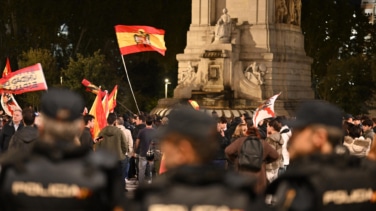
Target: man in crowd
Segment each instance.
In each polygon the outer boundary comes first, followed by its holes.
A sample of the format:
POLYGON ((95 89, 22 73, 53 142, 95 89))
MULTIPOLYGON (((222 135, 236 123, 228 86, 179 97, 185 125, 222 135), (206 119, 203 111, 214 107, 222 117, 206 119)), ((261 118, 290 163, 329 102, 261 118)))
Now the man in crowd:
POLYGON ((233 172, 227 172, 210 164, 216 155, 218 148, 218 143, 216 139, 216 123, 212 117, 204 114, 191 108, 184 107, 173 109, 169 115, 169 124, 159 129, 156 136, 161 140, 161 148, 165 157, 165 164, 168 170, 149 185, 140 185, 136 191, 133 203, 129 210, 240 210, 263 210, 262 207, 257 207, 257 198, 252 190, 255 180, 241 176, 233 172))
POLYGON ((4 211, 21 210, 115 210, 121 210, 121 203, 124 203, 124 195, 121 190, 120 179, 117 174, 117 160, 112 154, 101 151, 93 152, 89 149, 80 147, 78 138, 83 128, 82 117, 81 113, 84 107, 83 100, 78 94, 64 89, 50 89, 47 93, 42 96, 41 103, 41 119, 38 127, 40 139, 35 144, 30 153, 15 154, 15 151, 9 151, 0 161, 2 168, 0 176, 0 210, 4 211))
POLYGON ((26 108, 22 110, 22 115, 24 126, 22 130, 17 130, 12 137, 9 144, 9 149, 13 149, 20 150, 24 153, 31 150, 36 141, 38 137, 38 130, 35 126, 34 123, 35 119, 35 115, 34 111, 30 108, 26 108))
POLYGON ((92 137, 90 129, 94 127, 94 121, 95 117, 93 115, 87 114, 83 116, 83 122, 84 120, 85 127, 80 137, 80 142, 82 147, 85 147, 90 149, 93 150, 93 147, 94 141, 92 137))
POLYGON ((314 211, 329 210, 376 210, 376 203, 374 203, 373 191, 376 187, 376 184, 373 179, 375 175, 368 171, 361 165, 362 159, 348 155, 347 151, 342 144, 343 137, 342 122, 342 112, 335 106, 323 101, 310 101, 303 104, 296 114, 296 120, 289 125, 293 128, 293 134, 289 141, 289 149, 291 161, 288 170, 269 186, 267 193, 273 194, 276 200, 276 204, 277 210, 310 210, 314 211))
POLYGON ((13 113, 12 120, 7 122, 3 127, 0 136, 0 150, 3 154, 4 153, 7 151, 9 144, 10 140, 15 132, 18 130, 20 130, 23 128, 22 117, 22 110, 18 109, 15 109, 13 113))
POLYGON ((226 169, 227 164, 226 159, 225 150, 227 146, 231 143, 229 139, 226 138, 225 132, 227 128, 227 119, 223 116, 221 117, 213 120, 217 121, 217 140, 219 144, 219 148, 218 153, 214 161, 214 164, 224 169, 226 169))
POLYGON ((373 131, 373 121, 370 119, 369 118, 365 119, 362 123, 362 125, 363 135, 366 140, 368 138, 371 142, 371 144, 374 138, 375 133, 373 131))
POLYGON ((119 163, 119 174, 121 177, 121 185, 125 191, 125 181, 124 179, 128 161, 126 155, 128 151, 128 145, 127 140, 124 134, 120 129, 115 126, 116 116, 114 113, 110 113, 107 118, 107 126, 100 131, 98 135, 98 137, 102 137, 103 139, 96 144, 96 149, 103 149, 113 153, 117 158, 119 163))
POLYGON ((146 126, 144 129, 140 130, 136 140, 135 146, 135 150, 137 151, 139 155, 138 170, 138 180, 140 183, 144 182, 146 170, 147 170, 147 164, 149 164, 149 166, 147 174, 147 176, 148 174, 150 181, 152 176, 151 174, 153 167, 153 162, 147 160, 146 156, 149 149, 152 148, 154 143, 152 143, 153 140, 155 135, 155 131, 156 131, 153 127, 153 120, 151 117, 147 117, 146 122, 146 126))
POLYGON ((115 125, 124 133, 128 147, 127 145, 128 150, 126 154, 126 161, 123 161, 127 164, 126 165, 124 168, 124 177, 125 181, 128 181, 129 162, 129 158, 133 155, 133 141, 132 136, 130 130, 126 129, 124 125, 124 121, 122 117, 118 117, 116 120, 115 125))
MULTIPOLYGON (((146 127, 145 120, 145 116, 140 114, 141 115, 134 115, 134 122, 135 126, 132 133, 133 143, 134 147, 136 142, 136 141, 139 131, 145 128, 146 127)), ((131 158, 130 159, 130 164, 129 177, 133 178, 138 176, 138 155, 139 153, 136 148, 134 148, 134 152, 131 158)))

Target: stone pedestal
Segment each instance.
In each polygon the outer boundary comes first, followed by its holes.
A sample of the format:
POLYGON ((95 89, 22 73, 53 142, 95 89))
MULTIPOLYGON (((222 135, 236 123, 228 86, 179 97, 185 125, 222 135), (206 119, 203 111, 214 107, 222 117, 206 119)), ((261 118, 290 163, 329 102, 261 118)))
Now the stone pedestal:
POLYGON ((190 28, 187 34, 187 45, 183 53, 177 55, 179 76, 178 85, 174 91, 174 99, 195 99, 202 108, 228 110, 240 109, 253 110, 266 99, 280 92, 283 92, 275 102, 275 110, 278 115, 291 115, 297 106, 302 100, 313 99, 314 95, 311 86, 311 69, 312 59, 306 56, 304 49, 304 39, 300 26, 300 1, 282 0, 192 0, 192 20, 190 28), (216 30, 223 8, 227 8, 229 16, 231 16, 231 33, 229 42, 216 39, 216 30))

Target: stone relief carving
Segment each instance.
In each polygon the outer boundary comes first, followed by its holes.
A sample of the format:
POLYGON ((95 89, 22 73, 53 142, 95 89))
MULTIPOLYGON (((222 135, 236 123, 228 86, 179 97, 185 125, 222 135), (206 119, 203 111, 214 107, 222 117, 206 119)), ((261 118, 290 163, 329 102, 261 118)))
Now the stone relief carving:
POLYGON ((302 5, 301 0, 295 0, 296 16, 296 21, 297 25, 299 25, 300 27, 301 23, 301 9, 302 5))
POLYGON ((179 73, 180 77, 178 77, 178 84, 187 85, 191 84, 191 83, 194 79, 196 76, 197 70, 197 66, 192 66, 192 65, 191 61, 189 61, 186 69, 184 69, 180 74, 179 73))
POLYGON ((244 71, 244 75, 246 79, 250 81, 252 83, 259 86, 264 84, 264 77, 267 72, 266 70, 266 66, 262 64, 259 64, 255 62, 254 62, 248 66, 244 71))
POLYGON ((285 0, 276 0, 276 22, 279 23, 283 23, 287 22, 285 20, 286 15, 287 17, 288 11, 285 0))
POLYGON ((302 8, 301 0, 276 0, 275 8, 276 18, 276 23, 284 23, 296 25, 300 26, 301 24, 301 6, 302 8))
POLYGON ((230 15, 226 14, 228 13, 228 11, 225 7, 223 10, 223 13, 219 19, 218 19, 215 30, 215 40, 219 40, 223 42, 230 42, 232 22, 230 15))

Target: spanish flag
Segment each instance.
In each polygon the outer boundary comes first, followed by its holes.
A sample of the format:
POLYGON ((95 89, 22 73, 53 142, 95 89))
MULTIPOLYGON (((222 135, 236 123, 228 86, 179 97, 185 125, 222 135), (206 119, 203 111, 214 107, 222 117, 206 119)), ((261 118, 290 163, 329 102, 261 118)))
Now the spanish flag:
POLYGON ((163 30, 148 26, 134 26, 116 25, 115 28, 117 38, 121 54, 123 55, 147 51, 156 51, 164 56, 166 49, 165 45, 164 38, 165 31, 163 30))
MULTIPOLYGON (((86 91, 91 92, 95 94, 99 93, 98 92, 99 89, 100 91, 100 87, 97 86, 93 84, 89 81, 84 78, 81 83, 86 87, 86 91)), ((105 95, 105 93, 106 92, 102 91, 102 95, 105 95)))
POLYGON ((8 77, 6 76, 12 72, 11 70, 9 58, 7 58, 6 63, 6 65, 3 71, 2 76, 3 78, 8 77))
POLYGON ((117 104, 116 101, 118 89, 118 85, 115 85, 114 89, 112 91, 108 96, 108 109, 110 113, 113 113, 115 108, 117 104))
POLYGON ((101 130, 107 125, 106 115, 102 104, 102 98, 105 97, 101 94, 104 93, 99 89, 97 96, 93 104, 89 113, 95 117, 94 122, 94 127, 92 131, 92 136, 96 138, 100 131, 101 130))

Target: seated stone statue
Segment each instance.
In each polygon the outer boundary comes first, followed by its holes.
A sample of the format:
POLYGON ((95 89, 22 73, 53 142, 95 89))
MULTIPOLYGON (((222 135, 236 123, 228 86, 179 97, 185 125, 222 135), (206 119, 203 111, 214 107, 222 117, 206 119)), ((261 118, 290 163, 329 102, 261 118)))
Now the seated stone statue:
POLYGON ((229 42, 231 34, 231 17, 226 13, 228 12, 226 8, 223 9, 223 14, 219 19, 217 22, 216 30, 215 35, 215 40, 220 40, 224 42, 229 42))

